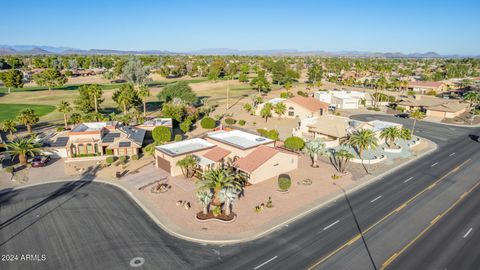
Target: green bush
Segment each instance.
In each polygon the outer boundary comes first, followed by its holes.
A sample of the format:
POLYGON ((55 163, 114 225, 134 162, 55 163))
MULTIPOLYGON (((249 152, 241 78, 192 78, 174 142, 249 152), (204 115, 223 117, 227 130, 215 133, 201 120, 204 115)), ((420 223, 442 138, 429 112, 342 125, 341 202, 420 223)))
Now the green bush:
POLYGON ((148 145, 143 148, 143 152, 148 154, 149 155, 153 156, 155 151, 155 147, 158 145, 156 143, 152 143, 148 145))
POLYGON ((152 132, 152 136, 155 141, 155 142, 160 143, 167 142, 171 140, 171 136, 172 136, 170 128, 165 126, 157 126, 159 127, 155 127, 152 132))
POLYGON ((181 141, 183 140, 183 139, 182 135, 178 134, 176 134, 174 140, 174 141, 178 141, 176 142, 181 141))
POLYGON ((214 129, 216 126, 216 122, 213 118, 209 117, 206 117, 202 119, 200 125, 201 123, 202 128, 207 129, 214 129))
POLYGON ((63 127, 57 127, 56 130, 57 132, 61 132, 65 130, 65 128, 63 127))
POLYGON ((181 130, 185 133, 189 132, 190 130, 190 128, 192 124, 191 120, 187 118, 186 120, 179 125, 181 130))
POLYGON ((257 131, 261 136, 266 137, 273 140, 278 140, 279 138, 279 133, 278 131, 274 129, 270 130, 262 129, 257 129, 257 131))
POLYGON ((138 160, 139 158, 139 156, 137 155, 132 155, 131 158, 133 160, 138 160))
POLYGON ((291 186, 291 180, 289 176, 284 174, 283 174, 279 176, 278 181, 278 186, 281 191, 288 191, 291 186))
POLYGON ((215 206, 212 211, 213 215, 215 216, 219 216, 222 212, 221 208, 219 206, 215 206))
POLYGON ((236 122, 236 120, 232 118, 227 118, 224 120, 226 124, 231 125, 235 124, 236 122))
POLYGON ((240 126, 244 126, 246 123, 246 121, 244 120, 239 120, 238 123, 240 126))
POLYGON ((120 155, 119 160, 121 163, 125 163, 127 161, 128 157, 126 156, 121 156, 120 155))
POLYGON ((115 157, 114 156, 110 156, 106 158, 106 163, 109 164, 113 164, 111 163, 115 162, 115 157))
POLYGON ((108 155, 113 155, 113 149, 106 149, 105 154, 108 155))
POLYGON ((6 172, 13 175, 14 171, 14 167, 13 166, 9 166, 4 168, 5 172, 6 172))
POLYGON ((288 93, 286 92, 281 92, 280 94, 280 98, 288 98, 288 93))
POLYGON ((302 91, 298 91, 297 93, 299 96, 308 97, 308 93, 302 91))
POLYGON ((374 111, 380 111, 381 109, 377 107, 373 108, 374 111))
POLYGON ((429 91, 425 94, 427 95, 436 96, 437 95, 436 91, 432 90, 429 91))
POLYGON ((396 108, 396 110, 401 112, 405 112, 406 108, 405 107, 397 106, 396 106, 395 110, 396 108))
POLYGON ((291 136, 286 139, 284 143, 285 148, 289 149, 290 150, 297 151, 302 150, 305 144, 304 140, 302 138, 294 136, 291 136))

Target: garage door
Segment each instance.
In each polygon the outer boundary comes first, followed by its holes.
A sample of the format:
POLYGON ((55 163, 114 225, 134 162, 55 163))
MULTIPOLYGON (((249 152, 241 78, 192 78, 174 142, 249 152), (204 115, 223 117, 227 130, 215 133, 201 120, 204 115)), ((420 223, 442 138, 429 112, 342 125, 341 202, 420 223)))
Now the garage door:
POLYGON ((67 154, 66 149, 49 149, 48 151, 44 151, 43 153, 52 157, 53 158, 66 158, 67 156, 67 154))
POLYGON ((169 174, 171 169, 170 163, 169 161, 164 159, 160 157, 157 157, 157 166, 162 169, 168 172, 169 174))
POLYGON ((343 105, 343 109, 357 109, 358 107, 358 103, 356 102, 344 102, 343 105))

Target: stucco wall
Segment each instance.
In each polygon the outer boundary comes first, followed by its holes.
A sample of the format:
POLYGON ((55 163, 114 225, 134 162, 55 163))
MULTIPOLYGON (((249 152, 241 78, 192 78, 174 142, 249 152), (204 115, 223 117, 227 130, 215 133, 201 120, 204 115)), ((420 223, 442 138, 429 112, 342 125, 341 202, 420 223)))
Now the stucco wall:
POLYGON ((279 152, 274 156, 250 174, 250 178, 249 182, 253 184, 275 177, 278 177, 279 174, 286 173, 290 171, 294 170, 298 168, 298 156, 281 152, 279 152))

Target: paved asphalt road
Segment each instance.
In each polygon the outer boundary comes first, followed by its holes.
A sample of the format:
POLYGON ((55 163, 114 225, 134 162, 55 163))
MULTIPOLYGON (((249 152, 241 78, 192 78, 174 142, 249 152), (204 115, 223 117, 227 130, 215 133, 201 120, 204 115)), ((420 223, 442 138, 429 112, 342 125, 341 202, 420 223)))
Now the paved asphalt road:
MULTIPOLYGON (((36 263, 14 262, 0 262, 0 269, 131 269, 130 260, 136 257, 144 257, 144 263, 139 269, 283 269, 303 269, 312 265, 363 231, 400 206, 415 194, 424 189, 469 158, 479 159, 479 144, 470 139, 469 135, 479 135, 479 129, 475 130, 421 122, 417 123, 416 134, 431 139, 440 145, 438 150, 366 187, 315 212, 263 238, 247 243, 230 246, 200 245, 173 238, 156 226, 134 203, 128 196, 115 188, 87 181, 74 184, 52 184, 34 187, 15 192, 7 191, 0 194, 0 254, 16 254, 29 253, 47 254, 46 262, 36 263)), ((403 122, 407 126, 412 120, 387 118, 391 120, 403 122)), ((359 116, 363 119, 372 118, 380 119, 386 116, 359 116)))
POLYGON ((438 222, 417 241, 391 264, 388 269, 480 269, 480 213, 479 209, 480 201, 480 187, 477 187, 438 222))

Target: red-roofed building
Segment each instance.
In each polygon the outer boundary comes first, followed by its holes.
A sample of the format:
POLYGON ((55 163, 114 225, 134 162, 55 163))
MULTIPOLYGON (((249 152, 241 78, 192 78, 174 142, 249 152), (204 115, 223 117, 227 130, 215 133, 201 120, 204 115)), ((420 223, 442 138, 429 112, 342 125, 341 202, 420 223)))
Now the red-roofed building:
MULTIPOLYGON (((258 116, 265 105, 265 104, 270 103, 274 105, 281 102, 285 104, 287 108, 287 112, 279 117, 296 118, 303 119, 322 115, 326 114, 328 111, 329 104, 318 100, 312 97, 295 96, 295 97, 287 99, 279 98, 275 98, 268 101, 257 106, 256 113, 258 116)), ((272 115, 277 118, 278 116, 272 109, 272 115)))
POLYGON ((218 146, 215 146, 215 147, 204 154, 203 153, 203 157, 207 158, 215 162, 220 162, 232 152, 218 146))
POLYGON ((431 91, 435 91, 437 94, 446 91, 448 87, 445 83, 441 82, 427 81, 415 81, 413 82, 409 82, 408 87, 407 87, 409 91, 413 91, 417 93, 421 93, 423 94, 431 91))

